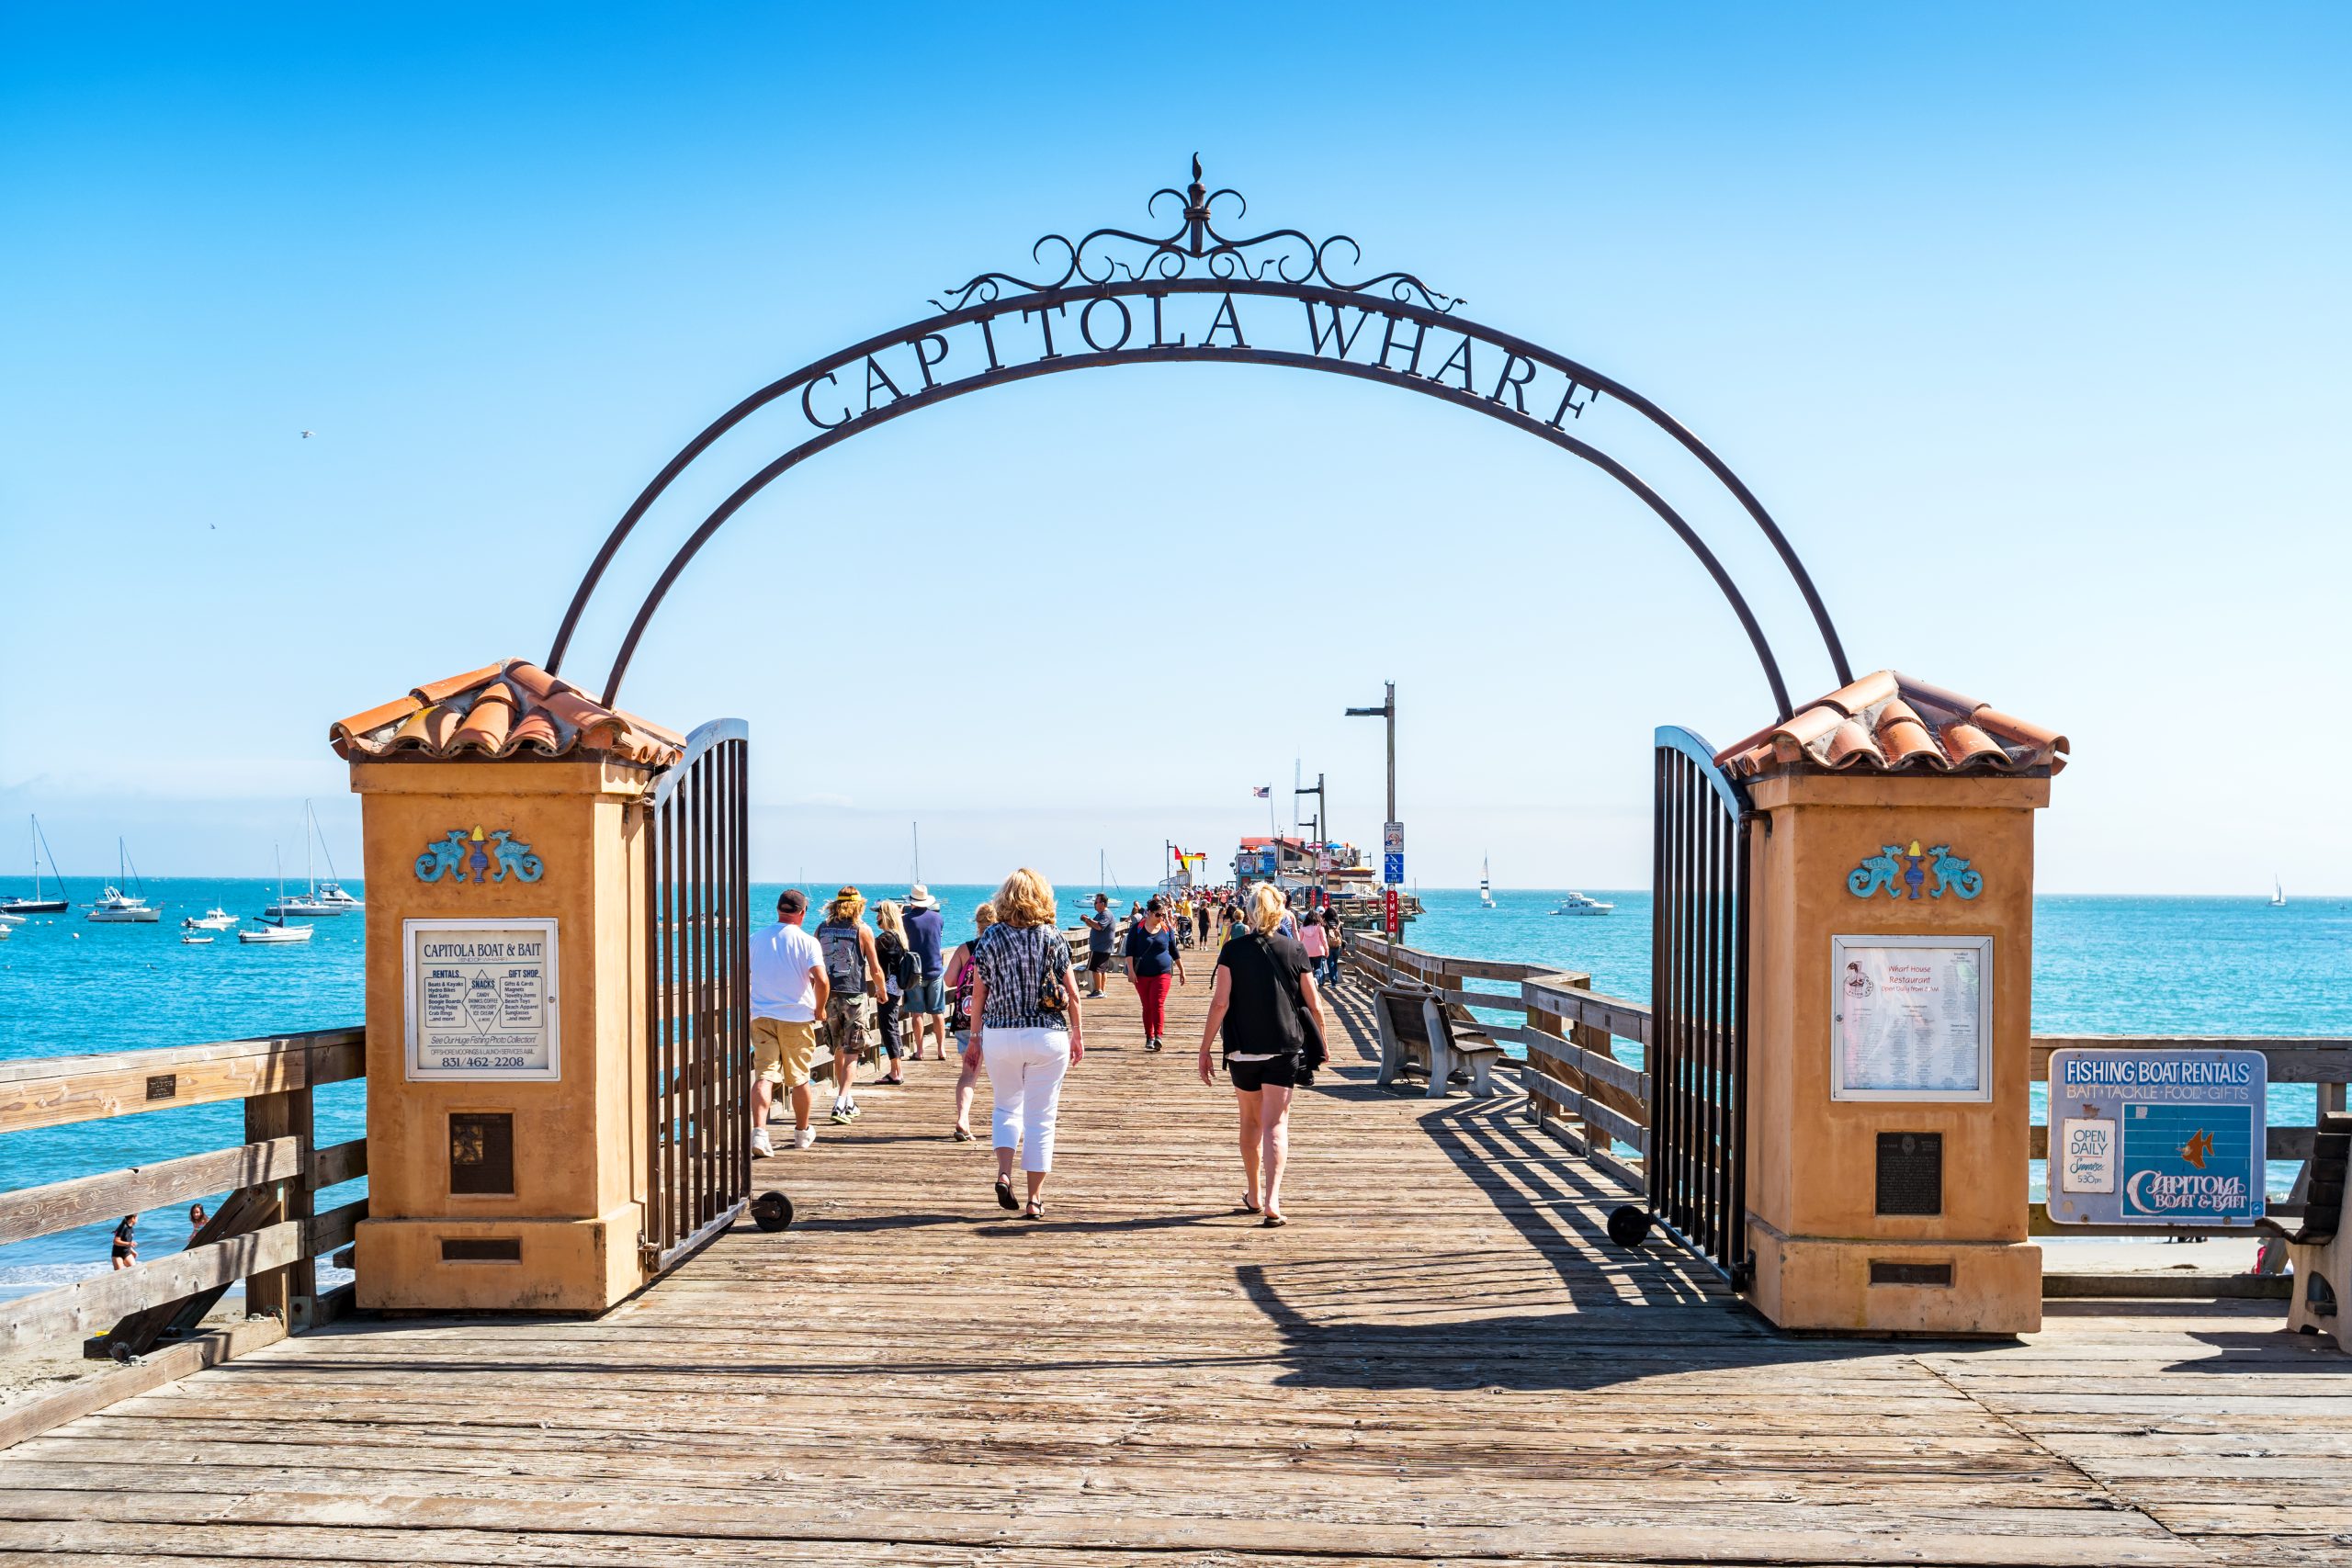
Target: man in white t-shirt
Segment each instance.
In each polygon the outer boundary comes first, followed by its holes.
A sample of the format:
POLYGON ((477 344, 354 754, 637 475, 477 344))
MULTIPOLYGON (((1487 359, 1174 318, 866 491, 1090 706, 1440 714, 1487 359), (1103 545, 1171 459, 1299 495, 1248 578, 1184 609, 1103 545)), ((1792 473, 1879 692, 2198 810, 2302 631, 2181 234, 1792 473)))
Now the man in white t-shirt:
POLYGON ((813 1145, 811 1072, 816 1044, 815 1021, 826 1007, 830 993, 820 944, 802 928, 808 899, 798 889, 786 888, 778 899, 776 922, 752 934, 750 940, 752 1036, 754 1056, 752 1153, 759 1157, 775 1154, 767 1129, 770 1105, 777 1085, 787 1090, 795 1115, 794 1146, 804 1150, 813 1145))

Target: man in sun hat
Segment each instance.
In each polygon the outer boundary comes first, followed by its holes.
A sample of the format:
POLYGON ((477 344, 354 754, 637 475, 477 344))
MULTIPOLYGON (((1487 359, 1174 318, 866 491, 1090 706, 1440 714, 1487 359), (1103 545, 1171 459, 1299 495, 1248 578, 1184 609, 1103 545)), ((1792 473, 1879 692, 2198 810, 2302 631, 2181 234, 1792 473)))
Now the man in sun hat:
POLYGON ((935 1057, 944 1061, 947 1055, 946 1005, 944 980, 944 918, 941 907, 923 884, 915 883, 907 896, 903 919, 908 947, 918 956, 921 971, 917 985, 907 991, 905 1008, 915 1026, 915 1059, 922 1060, 926 1032, 933 1038, 935 1057))

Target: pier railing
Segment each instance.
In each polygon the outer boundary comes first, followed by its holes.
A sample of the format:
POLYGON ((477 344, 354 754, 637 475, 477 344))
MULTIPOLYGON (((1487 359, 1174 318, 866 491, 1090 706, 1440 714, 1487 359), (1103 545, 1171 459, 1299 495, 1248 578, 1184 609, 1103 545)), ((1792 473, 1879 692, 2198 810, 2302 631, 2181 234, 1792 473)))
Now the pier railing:
MULTIPOLYGON (((1345 965, 1370 983, 1434 995, 1460 1026, 1526 1049, 1518 1068, 1536 1125, 1636 1188, 1642 1187, 1648 1147, 1649 1077, 1645 1070, 1652 1021, 1647 1004, 1592 992, 1589 976, 1526 964, 1471 959, 1426 953, 1369 935, 1350 933, 1344 952, 1345 965), (1498 1023, 1471 1014, 1471 1008, 1521 1014, 1523 1022, 1498 1023), (1642 1049, 1635 1061, 1618 1055, 1619 1041, 1642 1049)), ((2259 1051, 2267 1061, 2269 1083, 2313 1085, 2317 1117, 2346 1109, 2346 1082, 2352 1082, 2352 1038, 2035 1036, 2030 1043, 2030 1071, 2035 1082, 2046 1080, 2051 1053, 2066 1048, 2186 1048, 2259 1051)), ((2269 1202, 2268 1213, 2284 1220, 2302 1214, 2316 1126, 2267 1128, 2267 1158, 2302 1163, 2287 1199, 2269 1202)), ((2190 1226, 2101 1227, 2054 1224, 2040 1202, 2028 1213, 2032 1235, 2206 1235, 2190 1226)), ((2030 1157, 2047 1158, 2048 1126, 2039 1122, 2030 1128, 2030 1157)))
MULTIPOLYGON (((316 1262, 350 1244, 368 1206, 364 1198, 316 1213, 315 1194, 368 1173, 365 1137, 318 1148, 313 1138, 313 1089, 365 1077, 365 1030, 356 1026, 268 1037, 97 1055, 0 1062, 0 1163, 6 1163, 8 1134, 218 1101, 243 1100, 244 1142, 228 1147, 0 1194, 0 1246, 16 1243, 142 1212, 230 1194, 185 1248, 0 1304, 0 1355, 89 1336, 93 1351, 145 1360, 136 1372, 150 1385, 328 1320, 348 1304, 348 1291, 320 1292, 316 1262), (198 1326, 224 1292, 242 1279, 249 1321, 207 1332, 198 1326)), ((114 1372, 0 1413, 0 1448, 128 1393, 114 1372)))

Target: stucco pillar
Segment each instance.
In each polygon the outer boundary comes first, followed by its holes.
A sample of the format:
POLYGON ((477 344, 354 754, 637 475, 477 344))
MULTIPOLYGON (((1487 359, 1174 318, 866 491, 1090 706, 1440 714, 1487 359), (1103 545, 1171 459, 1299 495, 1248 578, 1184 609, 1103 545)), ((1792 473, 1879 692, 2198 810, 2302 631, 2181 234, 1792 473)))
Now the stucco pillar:
POLYGON ((369 1217, 356 1230, 357 1303, 368 1309, 602 1311, 643 1285, 639 1244, 647 1174, 645 881, 650 813, 641 807, 662 765, 676 759, 674 736, 603 710, 536 668, 510 660, 343 722, 332 732, 362 802, 366 883, 369 1217))
POLYGON ((2027 1240, 2034 812, 2050 800, 2047 775, 1794 772, 1759 776, 1748 787, 1762 821, 1753 834, 1747 1197, 1755 1305, 1777 1325, 1798 1329, 2011 1335, 2041 1325, 2040 1248, 2027 1240), (1982 1066, 1967 1062, 1982 1019, 1982 1066), (1970 1006, 1972 982, 1982 987, 1982 1007, 1970 1006))

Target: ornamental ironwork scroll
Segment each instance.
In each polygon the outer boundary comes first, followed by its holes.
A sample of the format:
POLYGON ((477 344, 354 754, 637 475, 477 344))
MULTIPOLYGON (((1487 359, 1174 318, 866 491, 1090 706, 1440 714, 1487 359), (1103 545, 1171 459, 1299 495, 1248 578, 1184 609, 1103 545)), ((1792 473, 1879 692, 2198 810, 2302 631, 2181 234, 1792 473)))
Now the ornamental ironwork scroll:
POLYGON ((1173 233, 1156 239, 1115 227, 1097 228, 1074 242, 1060 233, 1046 234, 1033 246, 1032 258, 1046 264, 1058 254, 1063 270, 1052 278, 1028 279, 1002 271, 986 271, 931 301, 942 313, 998 300, 1006 289, 1033 293, 1114 282, 1170 281, 1189 276, 1222 281, 1274 281, 1294 285, 1318 284, 1342 293, 1385 293, 1391 299, 1449 312, 1463 301, 1440 293, 1408 272, 1392 271, 1350 282, 1333 273, 1330 264, 1344 247, 1350 269, 1361 262, 1361 246, 1342 233, 1317 241, 1295 228, 1274 229, 1244 239, 1229 239, 1216 229, 1216 204, 1230 197, 1237 220, 1247 215, 1247 199, 1230 186, 1208 191, 1198 153, 1192 158, 1192 182, 1184 191, 1162 186, 1148 198, 1146 210, 1156 215, 1164 197, 1182 203, 1182 220, 1173 233))

